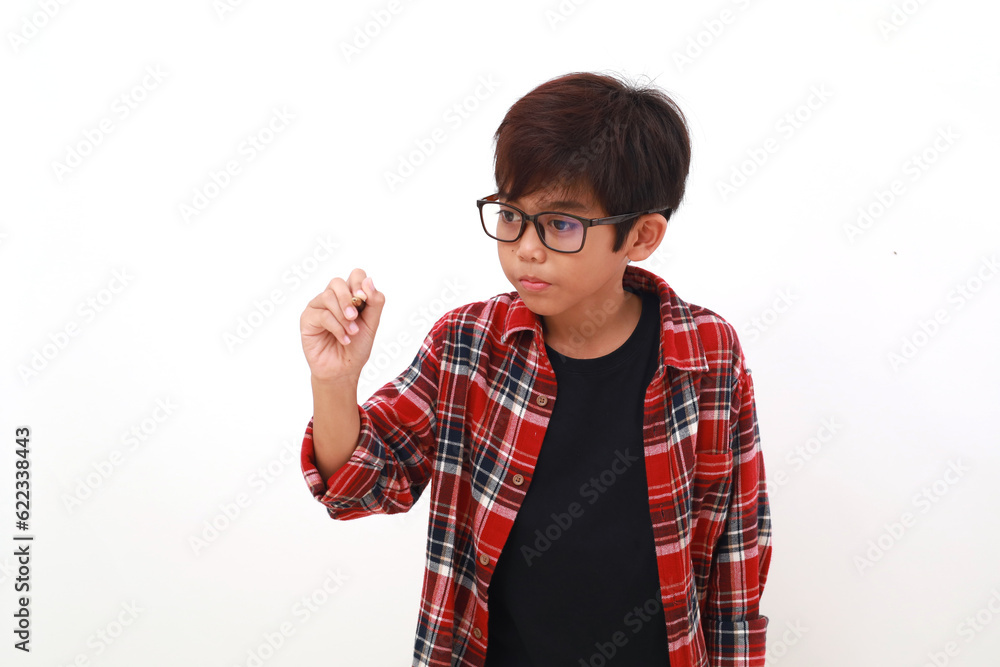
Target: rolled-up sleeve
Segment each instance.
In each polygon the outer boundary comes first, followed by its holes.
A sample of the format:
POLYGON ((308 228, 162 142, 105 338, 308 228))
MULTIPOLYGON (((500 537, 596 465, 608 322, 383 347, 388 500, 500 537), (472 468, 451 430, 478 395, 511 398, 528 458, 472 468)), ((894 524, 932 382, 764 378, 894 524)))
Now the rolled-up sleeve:
POLYGON ((734 386, 730 438, 734 459, 733 478, 726 511, 726 523, 715 549, 702 622, 711 667, 763 667, 765 663, 767 617, 759 614, 759 603, 769 568, 771 553, 771 521, 752 380, 748 370, 741 364, 742 371, 734 386))
POLYGON ((437 426, 435 413, 441 377, 442 337, 446 329, 445 318, 441 318, 428 334, 408 368, 378 390, 362 405, 358 406, 360 429, 357 445, 348 461, 324 481, 317 468, 313 440, 313 419, 309 421, 302 443, 301 468, 312 495, 325 506, 333 519, 347 520, 375 514, 392 514, 408 511, 417 501, 431 479, 436 449, 437 426))

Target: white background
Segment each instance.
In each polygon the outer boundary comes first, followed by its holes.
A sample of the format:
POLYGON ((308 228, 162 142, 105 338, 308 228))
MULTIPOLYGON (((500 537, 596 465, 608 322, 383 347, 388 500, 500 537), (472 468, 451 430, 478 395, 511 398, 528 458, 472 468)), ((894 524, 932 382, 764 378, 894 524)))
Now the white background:
POLYGON ((662 275, 686 300, 710 307, 738 327, 755 380, 760 429, 772 496, 774 555, 761 609, 770 619, 768 665, 993 665, 1000 649, 1000 569, 997 565, 998 249, 996 186, 1000 107, 996 3, 980 2, 653 2, 402 2, 392 14, 387 3, 244 2, 221 12, 222 3, 48 2, 5 2, 0 53, 0 247, 2 508, 0 594, 3 665, 249 665, 263 652, 266 665, 409 665, 423 573, 428 495, 407 515, 335 523, 309 494, 298 466, 299 447, 313 405, 297 324, 305 304, 333 278, 363 267, 388 298, 359 402, 406 367, 433 322, 448 309, 511 290, 476 216, 474 200, 492 192, 492 135, 511 103, 548 78, 572 71, 610 71, 657 84, 673 95, 690 121, 694 156, 686 197, 656 255, 639 264, 662 275), (14 429, 32 427, 31 655, 14 650, 14 429), (420 165, 393 187, 385 178, 413 155, 420 165), (446 138, 427 156, 414 153, 438 127, 446 138), (231 159, 241 167, 223 188, 210 185, 231 159), (294 117, 276 133, 265 132, 277 109, 294 117), (292 631, 275 652, 265 642, 284 625, 292 631), (249 159, 248 136, 270 141, 249 159), (859 224, 859 207, 876 213, 859 224))

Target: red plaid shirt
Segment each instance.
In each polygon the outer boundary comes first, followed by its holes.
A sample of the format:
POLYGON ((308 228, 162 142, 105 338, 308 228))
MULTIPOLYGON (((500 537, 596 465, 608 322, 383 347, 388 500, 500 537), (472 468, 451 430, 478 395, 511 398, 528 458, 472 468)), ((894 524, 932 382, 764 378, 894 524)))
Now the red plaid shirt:
MULTIPOLYGON (((426 568, 414 652, 413 667, 482 667, 486 654, 488 622, 486 594, 495 565, 526 492, 557 397, 556 378, 545 351, 541 321, 513 291, 451 310, 435 323, 409 367, 359 406, 361 425, 358 446, 347 463, 324 482, 315 466, 311 419, 303 441, 301 463, 309 489, 335 520, 409 511, 429 484, 431 496, 426 568)), ((734 327, 712 311, 683 301, 660 276, 629 264, 622 285, 659 294, 661 323, 659 366, 644 395, 644 453, 661 595, 666 619, 670 667, 763 667, 767 618, 758 612, 769 564, 771 523, 751 378, 734 327)))

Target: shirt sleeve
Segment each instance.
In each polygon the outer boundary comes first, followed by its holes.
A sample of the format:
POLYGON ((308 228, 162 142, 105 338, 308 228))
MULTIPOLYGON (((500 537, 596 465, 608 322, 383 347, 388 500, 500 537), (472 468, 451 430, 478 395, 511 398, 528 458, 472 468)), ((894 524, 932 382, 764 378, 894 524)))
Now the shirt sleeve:
POLYGON ((714 667, 763 667, 765 663, 767 617, 759 614, 759 603, 768 572, 771 554, 771 521, 757 419, 752 379, 741 358, 741 373, 734 388, 730 437, 733 454, 733 474, 724 529, 716 546, 709 578, 703 621, 703 628, 710 665, 714 667))
POLYGON ((327 508, 333 519, 348 520, 375 514, 394 514, 408 511, 417 501, 431 478, 436 450, 437 426, 435 413, 441 374, 441 335, 445 328, 442 317, 426 337, 408 368, 378 390, 362 405, 358 406, 360 429, 357 446, 348 461, 325 481, 317 470, 312 435, 313 418, 309 421, 302 444, 301 465, 305 479, 313 496, 327 508))

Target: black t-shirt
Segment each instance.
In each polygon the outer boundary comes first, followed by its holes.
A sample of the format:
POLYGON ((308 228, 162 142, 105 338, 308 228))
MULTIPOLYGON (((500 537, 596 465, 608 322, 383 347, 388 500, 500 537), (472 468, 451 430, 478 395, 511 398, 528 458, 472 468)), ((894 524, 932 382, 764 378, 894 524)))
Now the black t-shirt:
POLYGON ((612 353, 593 359, 568 359, 547 346, 547 352, 557 378, 557 399, 528 490, 502 550, 488 590, 489 620, 486 667, 573 667, 604 664, 622 667, 669 665, 665 618, 662 610, 643 452, 643 398, 657 366, 660 320, 657 294, 644 292, 640 320, 627 341, 612 353))

